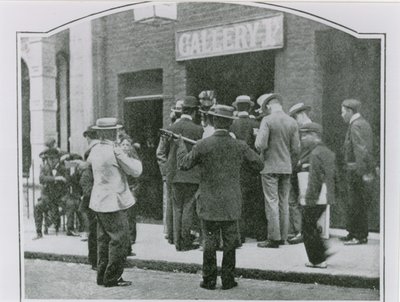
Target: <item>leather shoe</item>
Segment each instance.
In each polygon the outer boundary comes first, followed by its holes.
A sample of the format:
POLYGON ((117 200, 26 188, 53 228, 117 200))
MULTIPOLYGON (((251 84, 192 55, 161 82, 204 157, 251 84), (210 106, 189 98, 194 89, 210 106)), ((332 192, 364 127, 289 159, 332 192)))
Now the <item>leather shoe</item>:
POLYGON ((301 233, 298 233, 298 234, 290 239, 287 240, 289 244, 298 244, 303 242, 303 240, 304 242, 303 237, 301 233))
POLYGON ((69 236, 80 237, 80 234, 76 233, 72 231, 67 231, 66 235, 69 236))
POLYGON ((312 264, 314 263, 309 262, 305 264, 306 267, 315 268, 325 269, 327 268, 327 264, 324 260, 323 262, 316 264, 312 264))
POLYGON ((43 235, 41 233, 37 233, 37 235, 33 238, 31 239, 33 240, 37 240, 43 238, 43 235))
POLYGON ((279 248, 280 241, 270 240, 266 240, 268 241, 261 242, 257 244, 258 247, 263 248, 279 248))
POLYGON ((349 234, 343 237, 340 237, 339 240, 342 241, 348 241, 353 239, 354 237, 351 235, 349 234))
POLYGON ((118 286, 122 287, 124 286, 128 286, 132 285, 132 282, 130 281, 126 281, 121 278, 116 281, 118 282, 105 284, 104 283, 105 287, 114 287, 118 286))
POLYGON ((231 288, 239 286, 237 285, 239 284, 235 281, 227 283, 226 283, 222 285, 222 289, 225 290, 231 289, 231 288))
POLYGON ((209 282, 203 281, 200 282, 200 287, 206 289, 211 290, 215 290, 216 286, 216 281, 211 281, 209 282))
POLYGON ((350 240, 344 242, 344 245, 354 245, 367 244, 368 240, 367 238, 357 239, 358 238, 354 238, 350 240))

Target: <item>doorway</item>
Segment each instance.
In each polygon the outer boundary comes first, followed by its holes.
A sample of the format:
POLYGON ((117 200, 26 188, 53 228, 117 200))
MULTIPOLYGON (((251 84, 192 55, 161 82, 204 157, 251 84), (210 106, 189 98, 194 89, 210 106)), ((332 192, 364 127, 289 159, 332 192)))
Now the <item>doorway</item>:
POLYGON ((274 67, 275 57, 273 49, 272 51, 264 51, 241 54, 214 57, 187 61, 186 65, 188 82, 188 94, 197 97, 202 90, 214 90, 216 94, 217 103, 231 105, 239 95, 249 95, 254 102, 257 97, 267 92, 273 91, 274 87, 274 67))

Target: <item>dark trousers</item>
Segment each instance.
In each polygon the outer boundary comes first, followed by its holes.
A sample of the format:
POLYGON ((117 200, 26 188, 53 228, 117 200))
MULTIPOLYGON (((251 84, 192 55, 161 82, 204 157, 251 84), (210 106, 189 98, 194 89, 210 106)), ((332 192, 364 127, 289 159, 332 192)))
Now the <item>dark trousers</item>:
POLYGON ((348 205, 347 208, 347 230, 352 237, 359 239, 363 239, 368 237, 368 208, 370 197, 368 191, 364 182, 360 176, 354 171, 348 171, 347 174, 348 205))
POLYGON ((80 211, 82 216, 85 220, 85 227, 88 233, 88 255, 89 263, 93 266, 97 266, 97 222, 96 213, 92 210, 89 207, 90 200, 90 196, 84 196, 81 203, 80 207, 80 211))
POLYGON ((102 285, 110 285, 115 284, 122 274, 127 252, 127 244, 129 241, 128 232, 129 228, 127 214, 125 210, 109 213, 104 213, 96 212, 97 220, 98 263, 97 268, 97 284, 102 285))
POLYGON ((59 198, 51 198, 47 196, 42 196, 38 201, 38 202, 35 206, 34 211, 34 215, 36 230, 37 234, 42 234, 42 230, 43 220, 45 220, 46 228, 52 223, 53 223, 57 232, 58 232, 61 220, 58 207, 59 198))
POLYGON ((202 222, 204 238, 203 263, 203 280, 206 282, 212 282, 217 280, 217 261, 216 252, 218 245, 221 232, 222 232, 223 244, 223 255, 221 277, 223 284, 229 284, 234 281, 235 263, 236 262, 235 249, 237 238, 237 221, 215 221, 203 220, 202 222))
POLYGON ((174 223, 173 206, 173 197, 172 186, 171 182, 167 180, 166 183, 167 190, 166 205, 166 226, 168 239, 170 242, 174 242, 174 231, 173 227, 174 223))
POLYGON ((198 184, 180 183, 173 183, 172 186, 173 195, 174 225, 174 240, 176 248, 179 249, 187 247, 192 244, 192 239, 190 233, 192 227, 194 211, 195 194, 198 188, 198 184))
POLYGON ((321 237, 317 222, 323 213, 326 209, 326 205, 319 205, 307 206, 303 206, 302 212, 303 214, 303 228, 302 230, 305 248, 309 261, 313 264, 319 264, 327 259, 326 252, 327 248, 324 241, 321 237))
POLYGON ((301 206, 299 200, 299 193, 297 173, 293 173, 291 176, 291 187, 289 195, 289 233, 295 235, 301 232, 302 226, 302 219, 301 206))
POLYGON ((79 223, 79 227, 83 232, 83 226, 84 228, 85 221, 81 214, 81 211, 79 211, 80 200, 78 196, 69 195, 65 195, 65 204, 67 220, 67 231, 74 231, 75 229, 75 213, 76 215, 79 223))

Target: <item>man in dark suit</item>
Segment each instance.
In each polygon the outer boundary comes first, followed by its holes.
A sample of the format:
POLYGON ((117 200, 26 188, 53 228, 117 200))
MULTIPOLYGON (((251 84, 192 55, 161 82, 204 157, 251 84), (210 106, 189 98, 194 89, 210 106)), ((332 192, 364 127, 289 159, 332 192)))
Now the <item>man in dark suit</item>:
MULTIPOLYGON (((177 169, 177 144, 171 139, 167 150, 168 158, 166 166, 166 177, 172 182, 173 217, 174 241, 177 251, 184 251, 193 249, 199 247, 193 245, 190 233, 193 221, 195 196, 198 189, 200 178, 200 172, 198 168, 188 171, 182 171, 177 169)), ((203 134, 203 128, 199 125, 195 124, 193 120, 195 119, 198 113, 198 109, 200 104, 198 100, 192 96, 186 96, 182 105, 182 114, 180 120, 169 127, 170 131, 196 141, 201 139, 203 134)), ((187 148, 191 150, 192 145, 187 144, 187 148)))
POLYGON ((321 125, 312 122, 304 124, 300 129, 301 139, 302 146, 311 152, 309 156, 309 162, 303 165, 302 171, 308 171, 307 185, 304 196, 300 196, 302 207, 303 228, 302 230, 305 247, 309 261, 305 266, 315 268, 327 268, 326 259, 328 258, 327 247, 320 234, 317 222, 326 209, 327 204, 333 204, 335 197, 335 154, 323 144, 321 139, 322 131, 321 125))
POLYGON ((292 160, 298 156, 300 146, 298 126, 295 120, 283 112, 281 95, 275 94, 266 94, 259 97, 258 102, 262 104, 261 108, 263 112, 271 113, 263 118, 256 138, 255 145, 260 152, 264 160, 264 168, 261 174, 262 183, 265 199, 265 208, 268 225, 268 241, 258 243, 258 247, 267 248, 279 248, 279 244, 285 244, 288 235, 289 217, 289 210, 288 199, 290 188, 290 177, 292 173, 292 160))
POLYGON ((344 157, 348 189, 347 229, 348 235, 342 239, 345 245, 350 245, 363 244, 367 243, 368 231, 368 208, 370 197, 367 191, 368 184, 373 180, 374 176, 373 172, 374 166, 372 155, 372 131, 370 125, 359 113, 361 105, 360 101, 352 99, 347 99, 342 102, 342 116, 344 120, 349 126, 345 139, 344 146, 344 157))
POLYGON ((242 196, 240 186, 240 171, 242 163, 247 165, 257 173, 263 169, 263 163, 255 151, 251 150, 245 142, 233 139, 228 133, 233 119, 233 107, 222 105, 216 105, 215 110, 208 113, 213 116, 213 120, 216 130, 213 135, 198 142, 189 154, 182 140, 178 140, 178 162, 180 169, 185 170, 200 168, 200 181, 198 206, 197 211, 202 223, 205 240, 203 254, 203 281, 200 286, 207 289, 216 289, 217 267, 216 254, 217 244, 221 230, 223 239, 223 254, 221 278, 222 282, 222 289, 229 289, 238 285, 234 280, 235 260, 235 249, 237 238, 237 221, 241 215, 242 196))
MULTIPOLYGON (((242 215, 240 226, 241 239, 243 243, 246 235, 259 241, 265 240, 267 236, 267 223, 264 211, 264 206, 260 175, 251 170, 248 166, 243 166, 241 170, 241 175, 240 180, 243 200, 242 215)), ((255 133, 259 126, 259 122, 252 118, 250 118, 249 112, 254 105, 249 96, 243 95, 237 97, 235 101, 232 105, 236 108, 238 119, 233 120, 230 130, 236 137, 238 139, 245 141, 251 149, 255 149, 254 145, 255 139, 255 133)))

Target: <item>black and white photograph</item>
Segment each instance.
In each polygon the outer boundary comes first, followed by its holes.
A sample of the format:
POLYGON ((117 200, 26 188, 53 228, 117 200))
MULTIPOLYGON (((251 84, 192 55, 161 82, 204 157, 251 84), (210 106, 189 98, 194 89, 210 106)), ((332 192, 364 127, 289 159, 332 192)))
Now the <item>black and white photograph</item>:
POLYGON ((3 195, 1 238, 6 247, 1 257, 0 300, 11 301, 50 300, 211 300, 328 301, 399 301, 399 158, 398 127, 400 67, 399 3, 345 2, 210 2, 30 1, 5 2, 0 4, 4 28, 4 69, 0 73, 3 84, 2 137, 3 195))

